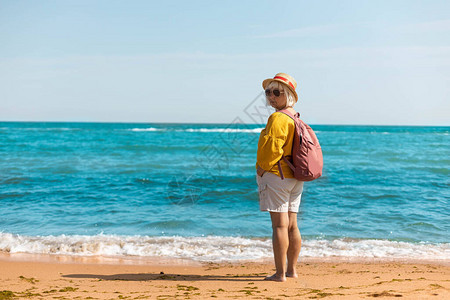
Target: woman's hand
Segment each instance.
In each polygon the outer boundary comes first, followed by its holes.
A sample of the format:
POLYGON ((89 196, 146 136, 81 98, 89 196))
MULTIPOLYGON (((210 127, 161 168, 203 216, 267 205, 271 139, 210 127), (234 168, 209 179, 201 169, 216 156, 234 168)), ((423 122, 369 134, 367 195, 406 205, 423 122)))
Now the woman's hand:
POLYGON ((263 169, 258 165, 257 168, 257 175, 261 177, 263 176, 263 175, 266 171, 263 169))

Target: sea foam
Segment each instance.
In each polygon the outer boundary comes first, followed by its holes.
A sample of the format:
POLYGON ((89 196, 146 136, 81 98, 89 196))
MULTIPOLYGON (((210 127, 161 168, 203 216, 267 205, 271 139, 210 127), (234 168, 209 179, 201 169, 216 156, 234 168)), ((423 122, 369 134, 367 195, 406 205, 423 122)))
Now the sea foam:
MULTIPOLYGON (((141 236, 98 235, 92 236, 78 235, 68 236, 64 235, 54 236, 26 236, 7 233, 0 233, 0 251, 14 253, 50 254, 85 256, 101 255, 106 256, 124 256, 178 258, 185 259, 192 259, 197 261, 230 262, 246 260, 252 260, 267 259, 272 257, 272 247, 270 239, 255 239, 240 237, 208 236, 202 237, 163 236, 159 237, 141 236)), ((334 240, 312 239, 303 241, 301 256, 305 258, 333 258, 356 259, 372 259, 376 258, 387 259, 436 260, 450 260, 450 243, 433 244, 400 242, 384 240, 362 240, 338 239, 334 240)))

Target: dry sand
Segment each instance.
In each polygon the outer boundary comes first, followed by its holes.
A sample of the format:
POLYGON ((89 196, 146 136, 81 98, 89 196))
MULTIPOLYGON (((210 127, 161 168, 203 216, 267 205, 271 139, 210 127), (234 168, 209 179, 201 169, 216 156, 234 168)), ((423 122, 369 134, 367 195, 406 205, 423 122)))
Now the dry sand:
POLYGON ((420 299, 450 299, 450 264, 401 262, 324 262, 312 261, 299 263, 297 269, 300 277, 296 279, 290 278, 284 283, 264 281, 264 277, 274 271, 273 264, 251 262, 231 264, 227 263, 196 263, 184 261, 140 260, 119 260, 103 258, 78 258, 59 256, 33 256, 0 254, 0 299, 205 299, 209 298, 230 299, 246 297, 252 299, 285 299, 289 297, 296 299, 320 298, 333 299, 387 298, 420 299))

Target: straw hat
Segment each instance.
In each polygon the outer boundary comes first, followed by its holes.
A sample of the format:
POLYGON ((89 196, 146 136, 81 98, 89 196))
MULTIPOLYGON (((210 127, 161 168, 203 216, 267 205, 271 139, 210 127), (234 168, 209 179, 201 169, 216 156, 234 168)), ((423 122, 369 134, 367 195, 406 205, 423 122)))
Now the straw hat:
POLYGON ((281 83, 288 87, 292 92, 295 97, 297 103, 298 99, 298 96, 295 90, 297 88, 297 84, 294 78, 289 75, 285 73, 278 73, 272 78, 267 79, 262 82, 263 89, 267 89, 266 88, 272 81, 276 81, 281 83))

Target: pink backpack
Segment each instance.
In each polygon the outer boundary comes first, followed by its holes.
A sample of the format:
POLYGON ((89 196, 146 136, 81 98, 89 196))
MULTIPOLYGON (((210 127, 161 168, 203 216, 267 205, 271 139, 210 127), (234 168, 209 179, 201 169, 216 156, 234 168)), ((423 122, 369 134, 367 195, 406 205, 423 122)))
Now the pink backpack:
MULTIPOLYGON (((314 132, 309 125, 300 120, 300 113, 293 114, 285 109, 278 111, 287 115, 293 119, 295 124, 295 129, 292 153, 292 163, 283 154, 282 158, 289 166, 292 170, 296 179, 300 181, 311 181, 318 178, 322 175, 323 163, 323 159, 321 147, 317 138, 314 132)), ((281 179, 285 179, 280 164, 281 159, 278 163, 278 168, 280 172, 281 179)))

